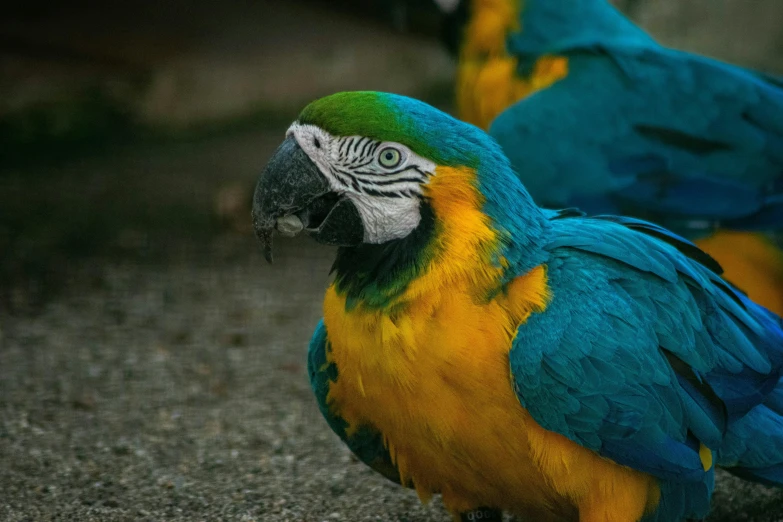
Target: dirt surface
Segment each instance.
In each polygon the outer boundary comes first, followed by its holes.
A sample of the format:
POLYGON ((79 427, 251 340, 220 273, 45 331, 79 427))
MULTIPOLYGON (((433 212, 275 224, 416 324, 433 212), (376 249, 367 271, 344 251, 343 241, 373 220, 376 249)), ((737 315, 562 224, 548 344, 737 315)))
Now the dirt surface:
MULTIPOLYGON (((74 163, 46 170, 7 172, 0 179, 0 205, 6 212, 0 228, 5 282, 0 333, 0 521, 72 520, 77 521, 240 520, 318 522, 336 520, 417 522, 450 520, 438 500, 423 507, 414 494, 384 480, 354 460, 322 420, 310 391, 304 367, 307 341, 317 320, 332 252, 303 239, 278 242, 277 263, 267 267, 252 236, 225 232, 213 218, 214 196, 227 179, 250 183, 283 132, 247 134, 205 142, 120 151, 114 157, 74 163)), ((783 494, 722 477, 711 522, 783 520, 783 494)))
POLYGON ((267 113, 299 107, 313 99, 337 91, 353 89, 382 90, 417 96, 451 83, 452 61, 437 39, 398 31, 382 14, 392 1, 377 0, 355 13, 345 1, 259 0, 213 2, 206 0, 135 1, 105 0, 101 2, 83 0, 62 5, 54 1, 49 6, 16 5, 7 16, 0 17, 0 119, 0 141, 7 126, 7 138, 24 145, 37 139, 61 140, 100 139, 96 132, 111 132, 126 140, 139 132, 170 134, 217 125, 227 125, 238 119, 260 119, 267 113), (378 13, 371 18, 366 11, 378 13))

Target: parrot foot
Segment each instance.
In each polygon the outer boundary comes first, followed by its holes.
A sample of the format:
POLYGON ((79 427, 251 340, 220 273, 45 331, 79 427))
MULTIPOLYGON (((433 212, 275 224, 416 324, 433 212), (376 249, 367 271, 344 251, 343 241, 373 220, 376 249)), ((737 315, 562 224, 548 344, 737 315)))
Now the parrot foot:
POLYGON ((460 522, 503 522, 503 516, 501 511, 483 507, 477 509, 461 513, 460 516, 460 522))

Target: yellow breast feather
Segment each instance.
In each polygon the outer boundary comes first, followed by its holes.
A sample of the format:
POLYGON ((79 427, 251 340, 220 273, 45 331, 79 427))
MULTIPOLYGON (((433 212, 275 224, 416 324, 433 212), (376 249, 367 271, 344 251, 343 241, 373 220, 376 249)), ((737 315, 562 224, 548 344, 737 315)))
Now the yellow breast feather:
POLYGON ((440 492, 447 508, 454 513, 489 505, 506 509, 535 521, 552 521, 579 520, 621 522, 636 520, 658 503, 658 484, 652 477, 618 465, 536 424, 515 395, 507 356, 518 328, 531 314, 545 311, 549 296, 545 266, 539 266, 513 280, 500 292, 490 292, 502 281, 503 262, 492 264, 499 237, 480 208, 483 202, 475 186, 475 173, 467 168, 439 168, 424 190, 438 221, 438 254, 420 277, 413 281, 399 298, 398 306, 383 310, 346 305, 346 300, 332 285, 327 292, 324 305, 324 318, 330 341, 329 362, 337 366, 338 378, 330 387, 327 402, 354 429, 367 424, 381 433, 404 484, 413 484, 423 501, 440 492))

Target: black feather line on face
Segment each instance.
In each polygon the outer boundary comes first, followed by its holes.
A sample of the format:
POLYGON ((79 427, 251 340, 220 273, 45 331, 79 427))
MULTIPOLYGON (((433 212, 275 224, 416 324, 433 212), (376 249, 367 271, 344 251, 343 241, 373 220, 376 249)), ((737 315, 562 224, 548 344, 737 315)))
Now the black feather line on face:
POLYGON ((425 180, 428 174, 419 167, 415 165, 409 165, 393 171, 380 173, 367 171, 355 171, 354 174, 359 175, 370 177, 381 178, 385 178, 409 171, 413 170, 421 174, 421 183, 425 180))
POLYGON ((367 151, 368 146, 370 146, 373 142, 373 141, 366 138, 365 139, 367 140, 362 149, 359 155, 361 157, 365 157, 365 155, 367 151))
POLYGON ((369 195, 377 197, 390 198, 396 198, 398 199, 404 197, 402 192, 382 192, 362 185, 362 192, 369 195))
POLYGON ((331 173, 337 181, 345 187, 349 187, 356 182, 353 176, 348 173, 334 167, 330 165, 329 167, 331 173))
POLYGON ((369 159, 363 163, 357 164, 358 161, 361 161, 362 158, 358 158, 354 160, 350 163, 350 166, 355 169, 361 168, 366 166, 374 162, 375 161, 374 157, 369 157, 369 159))
POLYGON ((329 169, 336 181, 346 188, 351 188, 357 192, 377 197, 391 198, 418 197, 418 192, 408 189, 392 191, 377 190, 378 188, 415 183, 421 184, 426 181, 428 174, 417 165, 407 165, 388 172, 376 172, 364 170, 358 170, 376 161, 375 153, 382 143, 365 137, 358 138, 350 137, 342 140, 339 147, 341 167, 329 164, 329 169), (351 155, 361 148, 360 155, 346 163, 344 151, 351 155), (412 172, 416 172, 419 176, 408 176, 389 179, 394 176, 412 172))
POLYGON ((389 180, 373 181, 369 183, 376 186, 388 186, 393 185, 399 183, 421 183, 423 179, 410 177, 408 178, 397 178, 393 180, 389 180))

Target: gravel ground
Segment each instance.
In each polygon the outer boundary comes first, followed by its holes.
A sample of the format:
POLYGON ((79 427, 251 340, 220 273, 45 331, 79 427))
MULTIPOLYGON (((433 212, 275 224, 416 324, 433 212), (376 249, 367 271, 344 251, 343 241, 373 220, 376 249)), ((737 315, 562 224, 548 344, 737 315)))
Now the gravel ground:
POLYGON ((188 259, 162 266, 92 261, 74 272, 69 290, 37 315, 4 322, 0 360, 0 478, 0 520, 349 520, 439 520, 445 517, 437 507, 420 508, 414 494, 402 492, 354 461, 321 419, 310 393, 304 369, 304 351, 309 334, 316 321, 329 252, 314 247, 300 252, 283 250, 275 267, 267 268, 249 241, 227 247, 247 251, 241 258, 230 254, 218 268, 214 260, 188 259))
MULTIPOLYGON (((36 315, 3 322, 0 355, 0 480, 0 520, 42 520, 107 521, 156 520, 320 521, 324 520, 449 521, 438 501, 422 507, 414 494, 384 480, 354 460, 321 419, 310 392, 304 368, 304 351, 309 334, 319 315, 319 299, 331 252, 311 245, 284 245, 274 266, 268 268, 247 239, 228 238, 218 242, 210 259, 184 259, 162 266, 93 260, 76 269, 68 290, 36 315)), ((783 520, 782 496, 729 479, 716 497, 716 520, 783 520)))
MULTIPOLYGON (((318 318, 332 252, 303 239, 280 242, 275 265, 266 266, 252 237, 220 230, 212 217, 214 195, 230 176, 240 183, 249 183, 282 134, 273 131, 160 149, 130 150, 105 158, 35 172, 17 171, 0 175, 0 208, 10 209, 17 220, 0 220, 0 246, 6 294, 0 324, 0 521, 72 520, 77 521, 352 521, 445 522, 449 520, 438 499, 423 507, 414 494, 378 477, 353 458, 323 422, 309 389, 304 366, 307 340, 318 318)), ((722 476, 712 521, 783 521, 783 494, 722 476)))

